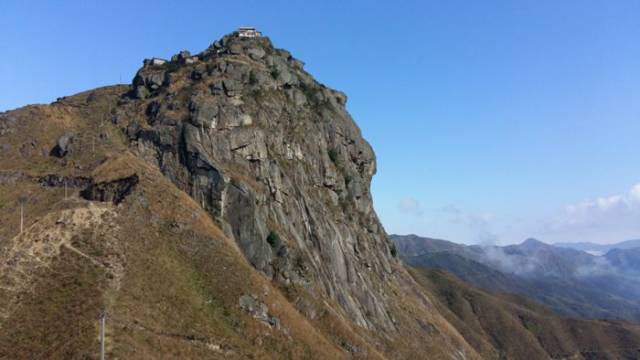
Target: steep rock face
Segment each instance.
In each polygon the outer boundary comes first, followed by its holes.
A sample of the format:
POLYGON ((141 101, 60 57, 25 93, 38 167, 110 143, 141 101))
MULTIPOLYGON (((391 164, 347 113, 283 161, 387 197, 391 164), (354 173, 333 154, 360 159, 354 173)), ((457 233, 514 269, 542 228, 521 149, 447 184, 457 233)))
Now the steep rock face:
POLYGON ((302 63, 283 50, 275 49, 268 38, 242 38, 230 33, 196 57, 176 56, 171 62, 147 61, 136 75, 130 97, 124 99, 114 114, 114 121, 125 130, 136 153, 159 167, 163 173, 207 210, 234 241, 255 268, 279 282, 304 286, 313 293, 327 295, 338 302, 349 317, 359 325, 371 329, 393 329, 394 325, 385 299, 384 280, 392 275, 392 264, 397 262, 392 253, 392 247, 373 209, 369 186, 376 169, 375 157, 372 150, 345 109, 346 95, 320 84, 304 71, 302 63))

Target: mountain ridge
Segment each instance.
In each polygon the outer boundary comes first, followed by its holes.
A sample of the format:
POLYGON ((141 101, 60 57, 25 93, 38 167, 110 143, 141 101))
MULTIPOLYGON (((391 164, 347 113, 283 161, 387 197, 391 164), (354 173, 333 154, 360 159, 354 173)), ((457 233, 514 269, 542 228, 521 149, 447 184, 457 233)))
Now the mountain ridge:
POLYGON ((437 241, 439 247, 448 249, 442 252, 429 252, 433 247, 432 240, 428 238, 418 240, 414 237, 405 238, 401 236, 390 235, 399 244, 397 249, 406 249, 402 244, 407 241, 414 245, 423 244, 422 251, 416 250, 408 254, 400 253, 406 263, 414 266, 447 270, 461 279, 481 288, 508 293, 513 293, 529 297, 567 316, 594 318, 624 319, 636 321, 640 320, 640 304, 637 300, 640 295, 640 285, 637 280, 637 270, 633 266, 639 257, 633 250, 622 250, 610 259, 606 256, 598 257, 575 249, 558 247, 535 240, 528 240, 520 244, 501 247, 493 246, 467 246, 456 244, 443 245, 443 240, 437 241))
POLYGON ((554 243, 553 245, 560 247, 572 248, 578 250, 589 252, 595 252, 601 255, 604 254, 613 249, 628 249, 640 247, 640 239, 633 239, 610 244, 602 244, 587 242, 566 242, 554 243))

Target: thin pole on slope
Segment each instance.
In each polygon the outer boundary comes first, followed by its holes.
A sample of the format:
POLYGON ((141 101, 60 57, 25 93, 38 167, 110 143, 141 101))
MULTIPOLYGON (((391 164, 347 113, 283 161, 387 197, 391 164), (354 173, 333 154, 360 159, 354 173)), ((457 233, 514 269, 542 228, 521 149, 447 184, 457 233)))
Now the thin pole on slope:
POLYGON ((105 360, 105 333, 106 313, 106 309, 102 314, 100 320, 100 343, 101 349, 100 358, 101 360, 105 360))
POLYGON ((34 195, 29 195, 28 193, 24 193, 18 197, 18 202, 20 206, 20 234, 21 236, 24 230, 24 211, 25 206, 31 198, 34 195))
POLYGON ((20 205, 20 234, 24 233, 23 232, 24 218, 24 202, 21 202, 20 205))

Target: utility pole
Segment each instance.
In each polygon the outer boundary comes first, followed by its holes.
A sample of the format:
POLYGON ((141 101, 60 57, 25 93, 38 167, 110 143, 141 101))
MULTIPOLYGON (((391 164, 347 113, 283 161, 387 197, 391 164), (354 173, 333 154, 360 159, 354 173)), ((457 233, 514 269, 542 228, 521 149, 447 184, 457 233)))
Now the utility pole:
POLYGON ((67 188, 67 179, 65 179, 64 186, 64 200, 67 200, 68 195, 67 188))
POLYGON ((20 206, 20 234, 22 234, 24 229, 24 208, 26 204, 29 199, 29 195, 27 194, 23 194, 18 197, 18 202, 20 206))
POLYGON ((21 202, 20 205, 20 233, 21 235, 23 231, 24 219, 24 202, 21 202))
POLYGON ((100 360, 105 360, 105 333, 106 315, 106 311, 105 309, 102 313, 100 320, 100 345, 101 347, 100 360))

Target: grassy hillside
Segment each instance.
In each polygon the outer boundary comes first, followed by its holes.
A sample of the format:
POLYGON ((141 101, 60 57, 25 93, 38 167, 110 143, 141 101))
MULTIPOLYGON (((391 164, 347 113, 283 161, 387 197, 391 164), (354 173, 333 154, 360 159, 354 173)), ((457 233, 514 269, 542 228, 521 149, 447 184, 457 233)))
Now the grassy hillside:
POLYGON ((579 320, 561 317, 539 305, 521 297, 495 294, 470 286, 444 271, 414 268, 412 272, 416 280, 437 298, 437 306, 441 312, 485 358, 508 359, 634 359, 640 358, 640 326, 629 323, 609 321, 579 320))
MULTIPOLYGON (((34 219, 22 235, 16 234, 7 243, 12 250, 3 254, 14 266, 3 270, 3 276, 23 282, 2 293, 2 300, 13 305, 3 320, 0 335, 0 357, 9 359, 46 358, 94 358, 98 352, 98 318, 104 309, 107 313, 107 353, 122 358, 303 358, 346 357, 346 353, 331 342, 294 309, 281 293, 255 272, 211 220, 188 196, 178 191, 156 171, 132 157, 116 157, 99 166, 93 174, 96 179, 134 171, 141 177, 140 185, 120 207, 109 203, 95 203, 78 198, 75 192, 64 202, 64 209, 52 209, 41 217, 34 219), (255 319, 238 305, 238 299, 244 295, 254 295, 269 308, 269 315, 279 320, 279 326, 271 326, 255 319)), ((336 337, 367 350, 370 356, 375 357, 376 351, 351 336, 337 320, 336 337)), ((32 200, 30 208, 37 208, 38 204, 32 200)), ((59 189, 48 195, 60 196, 59 189)), ((328 313, 324 318, 333 321, 328 313)))
POLYGON ((475 352, 440 314, 399 264, 393 270, 397 278, 384 284, 386 295, 393 307, 394 332, 374 332, 352 322, 331 298, 315 294, 303 285, 275 283, 251 266, 236 244, 225 235, 214 218, 186 193, 180 190, 153 165, 134 155, 126 138, 107 116, 129 87, 115 86, 79 94, 46 106, 30 106, 0 115, 0 143, 6 154, 0 158, 0 253, 0 359, 91 359, 99 357, 99 317, 106 311, 106 350, 108 358, 135 359, 184 358, 211 359, 279 359, 406 358, 428 353, 432 359, 476 358, 475 352), (65 133, 76 134, 68 154, 62 158, 49 155, 57 140, 65 133), (20 233, 20 206, 24 205, 24 231, 20 233), (94 191, 84 191, 90 183, 94 191))

